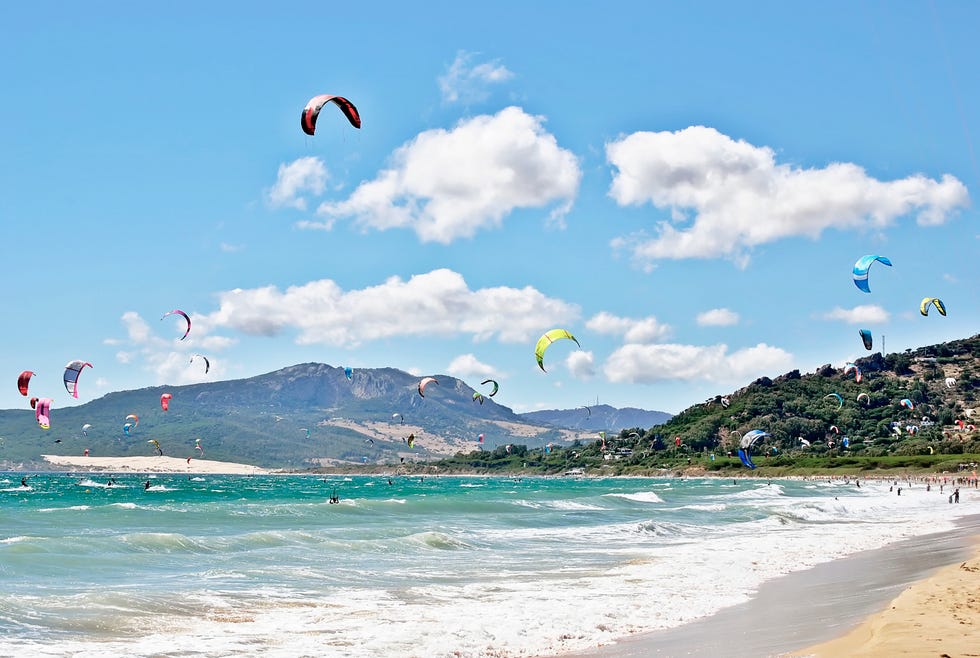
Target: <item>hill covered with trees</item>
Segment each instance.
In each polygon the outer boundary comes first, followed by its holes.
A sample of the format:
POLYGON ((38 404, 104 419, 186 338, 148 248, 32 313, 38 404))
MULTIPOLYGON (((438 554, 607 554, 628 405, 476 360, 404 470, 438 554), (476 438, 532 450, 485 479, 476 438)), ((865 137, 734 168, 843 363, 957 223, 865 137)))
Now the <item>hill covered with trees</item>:
POLYGON ((440 466, 445 470, 468 469, 486 470, 517 469, 552 473, 580 469, 600 469, 609 473, 644 473, 694 465, 708 471, 725 469, 745 470, 735 455, 743 434, 756 428, 770 435, 752 447, 756 465, 774 467, 845 467, 850 465, 861 468, 941 465, 954 468, 975 463, 980 452, 979 415, 975 415, 980 387, 980 335, 889 355, 874 354, 854 361, 855 368, 826 365, 807 375, 795 370, 774 378, 763 377, 738 390, 692 406, 661 424, 625 429, 618 434, 565 447, 554 446, 539 450, 520 445, 499 448, 491 454, 460 454, 440 466))

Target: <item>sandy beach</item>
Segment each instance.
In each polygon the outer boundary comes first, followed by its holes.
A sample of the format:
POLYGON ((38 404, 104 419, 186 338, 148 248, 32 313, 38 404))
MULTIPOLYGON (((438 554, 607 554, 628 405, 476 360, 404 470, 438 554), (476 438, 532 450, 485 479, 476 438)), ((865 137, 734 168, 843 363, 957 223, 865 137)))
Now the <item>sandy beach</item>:
POLYGON ((857 658, 882 658, 898 656, 930 656, 956 658, 980 655, 980 543, 975 543, 974 554, 970 559, 941 569, 931 576, 909 586, 883 610, 866 619, 859 626, 840 638, 812 646, 804 650, 786 655, 795 657, 834 658, 842 656, 857 658))
POLYGON ((52 464, 81 471, 104 471, 120 473, 126 472, 141 473, 187 473, 210 474, 263 474, 271 472, 252 465, 195 458, 190 459, 162 456, 130 457, 109 457, 42 455, 45 460, 52 464))
POLYGON ((634 636, 591 650, 566 654, 566 658, 717 658, 799 658, 915 656, 962 658, 980 655, 980 515, 965 517, 954 531, 916 537, 765 582, 751 601, 724 609, 709 618, 667 630, 634 636))

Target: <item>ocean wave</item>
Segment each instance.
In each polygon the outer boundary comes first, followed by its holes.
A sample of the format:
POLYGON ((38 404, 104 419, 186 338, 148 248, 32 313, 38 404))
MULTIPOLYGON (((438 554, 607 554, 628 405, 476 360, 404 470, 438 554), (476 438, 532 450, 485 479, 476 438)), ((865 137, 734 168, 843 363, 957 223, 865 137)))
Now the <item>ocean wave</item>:
POLYGON ((653 492, 638 492, 634 493, 606 493, 602 495, 605 497, 621 498, 637 502, 652 503, 663 503, 664 501, 660 496, 653 492))

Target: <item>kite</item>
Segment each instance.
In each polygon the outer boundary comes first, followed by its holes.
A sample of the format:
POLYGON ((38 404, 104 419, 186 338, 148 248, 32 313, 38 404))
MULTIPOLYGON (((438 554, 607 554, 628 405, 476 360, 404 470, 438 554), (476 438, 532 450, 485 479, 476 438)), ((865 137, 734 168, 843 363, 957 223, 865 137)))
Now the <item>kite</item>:
POLYGON ((945 307, 943 303, 940 299, 936 298, 924 297, 920 304, 920 314, 927 317, 930 305, 934 305, 937 311, 943 316, 947 315, 945 307))
POLYGON ((426 377, 421 379, 417 387, 418 392, 421 397, 424 397, 424 391, 427 386, 431 383, 440 384, 434 377, 426 377))
POLYGON ((495 380, 491 379, 487 379, 483 381, 482 380, 481 385, 485 385, 489 383, 493 386, 492 390, 489 394, 489 397, 493 397, 497 393, 499 388, 499 384, 495 380))
POLYGON ((839 405, 838 410, 842 409, 843 403, 843 399, 841 395, 835 392, 824 396, 826 398, 834 398, 838 401, 839 405))
POLYGON ((478 401, 481 405, 483 404, 485 400, 484 396, 480 393, 478 392, 474 392, 472 396, 472 400, 475 402, 478 401))
POLYGON ((328 102, 336 104, 347 118, 351 125, 359 129, 361 126, 361 120, 358 112, 356 108, 350 101, 343 97, 332 95, 316 95, 307 104, 304 109, 301 116, 301 126, 304 132, 309 135, 314 135, 318 116, 323 106, 328 102))
POLYGON ((484 441, 485 435, 482 433, 478 435, 478 443, 482 444, 484 441))
POLYGON ((536 343, 535 352, 536 359, 541 371, 546 372, 543 363, 544 354, 548 347, 554 342, 560 339, 569 339, 575 342, 580 347, 581 347, 578 341, 571 333, 564 329, 552 329, 541 336, 536 343))
POLYGON ((859 403, 863 397, 869 404, 870 402, 870 396, 866 393, 859 393, 856 399, 859 403))
POLYGON ((875 255, 865 255, 858 259, 853 268, 853 279, 856 286, 864 292, 870 293, 868 281, 868 275, 870 266, 875 262, 879 262, 887 266, 892 266, 891 261, 886 257, 875 255))
POLYGON ((344 369, 344 373, 348 381, 352 381, 353 377, 353 369, 350 367, 345 367, 344 369))
POLYGON ((90 424, 86 423, 81 427, 84 436, 87 436, 88 430, 93 426, 90 424))
POLYGON ((172 398, 172 394, 168 393, 163 393, 160 399, 161 407, 164 412, 168 411, 169 406, 169 402, 172 398))
POLYGON ((873 346, 873 340, 871 331, 867 329, 860 329, 859 331, 863 344, 866 349, 870 351, 873 346))
POLYGON ((158 455, 160 456, 164 455, 161 447, 158 441, 154 439, 151 439, 146 442, 149 444, 153 444, 157 451, 158 451, 158 455))
POLYGON ((305 432, 305 438, 309 439, 311 435, 310 430, 307 428, 300 428, 300 431, 305 432))
POLYGON ((413 448, 414 446, 415 438, 414 433, 411 433, 407 438, 407 444, 409 448, 413 448))
POLYGON ((19 375, 18 380, 18 389, 21 394, 26 397, 28 394, 28 390, 29 382, 32 376, 36 374, 32 371, 26 370, 19 375))
POLYGON ((66 389, 73 397, 78 398, 77 387, 77 381, 81 371, 85 367, 92 367, 92 364, 81 360, 75 360, 66 364, 64 374, 64 384, 66 389))
POLYGON ((205 366, 205 374, 209 373, 210 364, 208 358, 200 354, 193 354, 190 359, 190 363, 194 363, 193 362, 195 358, 200 358, 204 360, 205 366))
POLYGON ((849 374, 853 371, 855 374, 855 382, 860 383, 863 377, 859 367, 855 364, 850 362, 845 365, 844 372, 845 376, 849 374))
POLYGON ((202 446, 201 445, 201 439, 196 437, 195 442, 195 449, 199 451, 200 451, 200 456, 203 457, 204 455, 204 451, 202 446))
POLYGON ((811 442, 801 437, 799 437, 800 443, 801 441, 802 448, 807 448, 811 447, 811 442))
POLYGON ((180 315, 185 319, 186 323, 186 328, 184 333, 180 340, 184 340, 187 336, 191 328, 191 320, 189 316, 183 311, 178 309, 173 310, 169 311, 162 316, 161 319, 162 320, 168 316, 174 314, 180 315))
POLYGON ((126 422, 123 427, 124 432, 127 436, 131 436, 131 431, 135 429, 138 426, 139 422, 138 416, 135 414, 128 414, 125 419, 127 421, 133 421, 131 422, 126 422))
POLYGON ((50 429, 50 420, 49 416, 52 399, 48 398, 31 398, 31 406, 35 409, 36 415, 36 420, 41 429, 47 430, 50 429))
POLYGON ((751 447, 761 439, 771 435, 761 430, 755 429, 748 432, 741 438, 738 453, 741 462, 747 467, 755 470, 756 466, 751 459, 751 447))
POLYGON ((956 383, 956 382, 955 378, 951 377, 946 377, 945 382, 946 387, 951 389, 955 387, 956 383))
POLYGON ((907 398, 900 401, 900 405, 906 407, 910 410, 914 410, 914 405, 912 401, 907 398))

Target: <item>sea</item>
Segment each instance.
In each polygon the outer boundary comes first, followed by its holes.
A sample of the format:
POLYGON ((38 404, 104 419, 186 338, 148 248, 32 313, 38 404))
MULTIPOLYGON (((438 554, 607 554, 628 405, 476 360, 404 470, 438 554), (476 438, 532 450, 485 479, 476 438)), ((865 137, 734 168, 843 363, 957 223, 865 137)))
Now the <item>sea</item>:
POLYGON ((888 480, 718 478, 362 476, 30 473, 0 473, 0 656, 144 657, 303 656, 502 658, 582 652, 635 634, 682 626, 753 598, 765 581, 909 538, 952 529, 960 517, 977 512, 979 499, 966 496, 961 504, 947 502, 952 487, 888 480))

